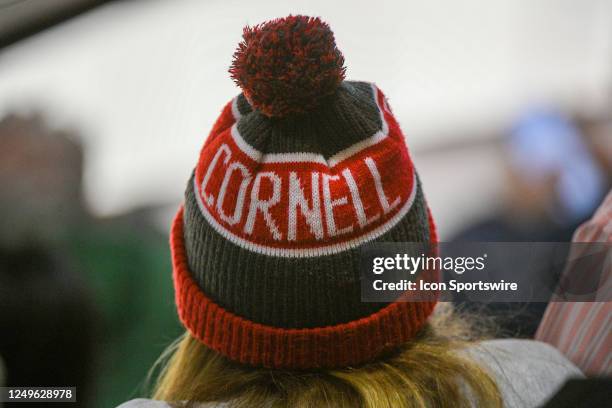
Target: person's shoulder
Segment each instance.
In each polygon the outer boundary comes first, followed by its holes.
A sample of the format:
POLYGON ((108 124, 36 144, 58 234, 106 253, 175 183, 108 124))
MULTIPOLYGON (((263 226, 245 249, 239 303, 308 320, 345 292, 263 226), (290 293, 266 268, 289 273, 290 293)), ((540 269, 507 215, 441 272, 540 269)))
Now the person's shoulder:
POLYGON ((136 399, 125 402, 116 408, 170 408, 169 404, 163 401, 159 401, 147 399, 136 399))
POLYGON ((551 383, 561 381, 571 377, 584 377, 582 372, 556 348, 546 343, 534 340, 520 339, 496 339, 483 341, 469 348, 468 352, 478 359, 486 363, 492 370, 512 374, 519 374, 523 377, 540 377, 542 381, 551 383))
POLYGON ((520 355, 531 358, 534 358, 539 361, 546 361, 575 367, 560 351, 550 344, 535 340, 527 339, 516 339, 508 338, 506 339, 501 339, 487 340, 476 343, 472 348, 475 352, 497 352, 503 355, 511 353, 514 358, 520 355))
MULTIPOLYGON (((115 408, 171 408, 172 406, 168 403, 164 401, 153 400, 149 399, 143 399, 142 398, 128 401, 115 408)), ((198 405, 199 408, 222 408, 227 405, 223 403, 207 403, 205 404, 198 405)))
POLYGON ((549 398, 570 378, 580 378, 584 377, 583 373, 559 351, 551 345, 533 340, 509 339, 498 339, 479 342, 467 349, 468 354, 484 365, 492 375, 496 381, 504 399, 505 404, 509 407, 518 406, 539 406, 549 398))

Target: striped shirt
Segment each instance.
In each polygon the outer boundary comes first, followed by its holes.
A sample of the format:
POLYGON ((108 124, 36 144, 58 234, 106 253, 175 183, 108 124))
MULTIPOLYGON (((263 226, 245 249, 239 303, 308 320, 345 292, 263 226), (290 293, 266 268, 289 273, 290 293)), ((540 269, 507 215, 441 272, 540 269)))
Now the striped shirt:
MULTIPOLYGON (((553 345, 586 374, 591 376, 602 375, 612 375, 612 304, 609 300, 612 292, 612 254, 608 250, 603 259, 604 265, 602 277, 595 298, 596 302, 565 302, 557 301, 553 298, 549 304, 536 334, 536 339, 553 345)), ((602 204, 591 219, 579 227, 573 237, 573 242, 599 242, 612 243, 612 191, 610 191, 602 204)), ((570 259, 578 259, 583 251, 587 251, 584 246, 572 248, 570 259)), ((573 272, 565 270, 565 275, 573 272)), ((569 262, 570 268, 573 263, 569 262)))

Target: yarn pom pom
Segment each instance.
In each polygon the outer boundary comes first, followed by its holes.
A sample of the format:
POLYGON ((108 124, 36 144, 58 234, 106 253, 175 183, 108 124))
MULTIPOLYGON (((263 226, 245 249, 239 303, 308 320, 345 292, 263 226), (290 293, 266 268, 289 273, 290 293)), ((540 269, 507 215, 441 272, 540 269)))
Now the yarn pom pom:
POLYGON ((264 114, 271 117, 280 117, 307 112, 317 106, 323 98, 333 93, 345 77, 344 57, 336 46, 333 33, 327 24, 318 17, 290 16, 269 21, 253 27, 245 27, 243 33, 243 41, 239 44, 229 71, 233 80, 240 86, 251 105, 264 114))

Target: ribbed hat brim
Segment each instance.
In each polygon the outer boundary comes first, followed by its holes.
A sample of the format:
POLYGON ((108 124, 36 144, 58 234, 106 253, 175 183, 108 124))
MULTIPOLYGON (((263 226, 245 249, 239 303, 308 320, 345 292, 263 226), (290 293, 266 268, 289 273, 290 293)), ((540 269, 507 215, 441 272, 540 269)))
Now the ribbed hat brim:
MULTIPOLYGON (((335 368, 359 365, 372 360, 384 353, 412 339, 423 326, 435 307, 436 300, 416 302, 395 302, 368 316, 357 320, 332 326, 302 329, 273 327, 256 323, 225 310, 206 296, 193 278, 188 265, 184 242, 183 207, 180 208, 174 220, 170 236, 176 301, 180 320, 193 336, 207 346, 233 361, 247 365, 281 369, 300 369, 335 368)), ((431 243, 437 242, 435 226, 429 213, 431 243)))

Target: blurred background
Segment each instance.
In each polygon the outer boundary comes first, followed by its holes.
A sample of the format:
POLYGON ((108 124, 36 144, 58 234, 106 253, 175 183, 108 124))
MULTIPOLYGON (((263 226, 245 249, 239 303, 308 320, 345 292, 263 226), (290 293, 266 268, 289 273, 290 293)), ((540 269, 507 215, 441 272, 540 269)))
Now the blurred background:
POLYGON ((173 308, 167 232, 204 139, 224 104, 240 91, 226 73, 244 26, 291 13, 321 16, 335 31, 337 44, 345 55, 348 79, 374 81, 384 91, 404 131, 443 241, 569 241, 574 228, 592 213, 612 184, 612 2, 605 0, 558 0, 378 1, 130 1, 56 1, 0 0, 0 243, 0 381, 10 385, 79 385, 81 405, 107 407, 140 395, 146 372, 166 345, 181 332, 173 308))

